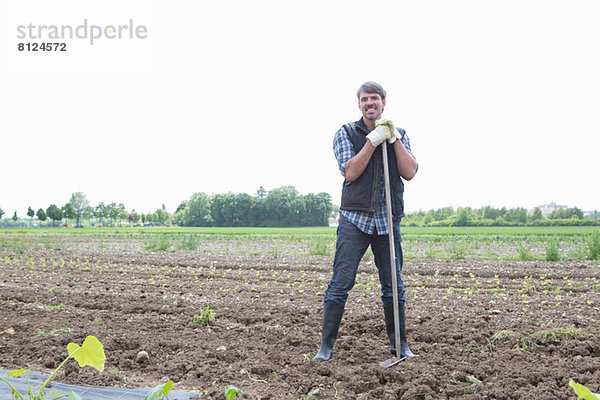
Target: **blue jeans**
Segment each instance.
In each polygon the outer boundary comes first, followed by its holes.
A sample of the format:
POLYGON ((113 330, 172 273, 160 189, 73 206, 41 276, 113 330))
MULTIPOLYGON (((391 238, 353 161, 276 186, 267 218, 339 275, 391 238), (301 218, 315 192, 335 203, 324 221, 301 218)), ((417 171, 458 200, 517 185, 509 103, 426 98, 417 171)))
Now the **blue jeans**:
MULTIPOLYGON (((337 236, 336 251, 333 266, 333 275, 325 292, 324 303, 331 302, 344 307, 348 297, 348 293, 354 286, 359 263, 370 244, 373 252, 382 292, 381 299, 384 307, 393 306, 393 296, 389 244, 389 235, 379 235, 375 232, 371 235, 364 233, 340 214, 339 224, 337 230, 337 236)), ((401 275, 403 259, 401 246, 400 223, 394 221, 394 240, 396 256, 396 267, 398 290, 398 298, 400 302, 405 302, 405 291, 401 275)))

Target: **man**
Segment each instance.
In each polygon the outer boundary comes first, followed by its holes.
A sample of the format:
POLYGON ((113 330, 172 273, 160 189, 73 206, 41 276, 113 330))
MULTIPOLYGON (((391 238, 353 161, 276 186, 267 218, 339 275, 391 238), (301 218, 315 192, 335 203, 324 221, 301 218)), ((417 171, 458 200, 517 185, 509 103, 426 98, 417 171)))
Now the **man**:
POLYGON ((360 120, 344 125, 334 136, 334 152, 344 179, 336 248, 331 279, 324 296, 321 346, 314 360, 328 361, 331 357, 348 294, 354 285, 359 262, 370 244, 378 271, 387 332, 390 342, 390 352, 396 356, 392 279, 383 171, 382 146, 388 146, 390 184, 396 259, 401 344, 398 358, 414 356, 407 345, 404 302, 404 286, 401 278, 402 258, 400 231, 400 220, 403 215, 403 180, 412 180, 419 166, 411 152, 409 139, 404 130, 392 127, 390 121, 380 120, 386 104, 386 91, 376 82, 365 82, 357 92, 359 108, 363 116, 360 120))

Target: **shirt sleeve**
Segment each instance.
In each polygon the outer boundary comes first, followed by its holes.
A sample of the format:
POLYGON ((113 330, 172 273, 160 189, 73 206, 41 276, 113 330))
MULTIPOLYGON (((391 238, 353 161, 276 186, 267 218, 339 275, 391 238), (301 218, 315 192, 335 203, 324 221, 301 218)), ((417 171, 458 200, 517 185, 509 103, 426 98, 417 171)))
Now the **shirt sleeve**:
POLYGON ((406 132, 405 130, 403 135, 401 141, 403 145, 406 149, 409 154, 416 160, 416 158, 413 153, 411 149, 410 142, 410 140, 406 132))
POLYGON ((334 137, 333 146, 334 154, 337 160, 338 164, 341 173, 345 178, 345 169, 347 161, 355 155, 355 151, 353 146, 344 127, 341 127, 336 133, 334 137))

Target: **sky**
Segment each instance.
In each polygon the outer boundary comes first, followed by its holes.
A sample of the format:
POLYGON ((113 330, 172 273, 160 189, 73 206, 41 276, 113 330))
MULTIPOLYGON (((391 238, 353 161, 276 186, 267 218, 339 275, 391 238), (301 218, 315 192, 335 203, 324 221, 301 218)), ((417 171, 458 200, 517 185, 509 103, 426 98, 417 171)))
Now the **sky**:
POLYGON ((361 118, 355 92, 367 79, 381 83, 389 95, 383 116, 406 130, 419 165, 418 175, 405 185, 405 205, 408 212, 451 206, 533 207, 552 202, 586 210, 599 209, 600 91, 600 1, 510 0, 499 2, 477 0, 371 1, 221 1, 11 0, 0 5, 0 206, 7 217, 55 204, 63 206, 74 192, 84 192, 92 204, 117 202, 139 212, 151 212, 164 205, 170 212, 195 193, 254 193, 262 185, 266 190, 293 184, 301 194, 328 192, 339 205, 343 179, 332 151, 332 137, 343 124, 361 118), (66 51, 18 51, 19 44, 48 41, 66 44, 66 51), (81 28, 79 37, 75 34, 50 37, 51 26, 81 28), (92 39, 92 24, 106 35, 92 39), (115 39, 117 27, 127 25, 115 39))

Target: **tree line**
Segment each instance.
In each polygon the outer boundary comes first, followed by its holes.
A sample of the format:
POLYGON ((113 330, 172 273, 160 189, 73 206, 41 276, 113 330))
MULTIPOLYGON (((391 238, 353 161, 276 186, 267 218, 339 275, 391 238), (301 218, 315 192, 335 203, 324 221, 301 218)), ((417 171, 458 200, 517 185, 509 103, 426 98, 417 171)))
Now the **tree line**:
POLYGON ((506 207, 496 208, 487 206, 476 209, 468 207, 459 207, 455 210, 452 206, 433 210, 410 213, 403 220, 404 225, 411 226, 535 226, 585 226, 600 225, 600 211, 594 210, 585 217, 582 210, 576 207, 556 209, 545 216, 539 206, 530 211, 522 207, 507 209, 506 207))
POLYGON ((180 226, 240 226, 263 227, 326 226, 334 208, 328 193, 300 195, 294 186, 283 186, 267 192, 261 186, 254 197, 245 193, 235 194, 231 193, 210 195, 201 192, 195 194, 188 200, 182 202, 177 208, 172 218, 173 223, 180 226))
MULTIPOLYGON (((283 186, 267 192, 262 186, 252 195, 241 193, 208 194, 200 192, 181 202, 173 214, 168 213, 164 205, 151 213, 138 213, 134 210, 128 211, 123 203, 100 203, 93 208, 84 193, 80 192, 73 193, 69 201, 61 207, 52 204, 45 209, 39 208, 36 213, 31 206, 26 213, 30 220, 25 222, 18 217, 16 210, 11 218, 3 220, 4 212, 0 207, 0 226, 30 225, 35 217, 43 224, 50 226, 68 225, 83 226, 121 226, 168 225, 173 224, 181 226, 247 226, 252 227, 327 226, 329 217, 338 209, 331 203, 331 196, 327 193, 300 195, 294 186, 283 186)), ((409 213, 403 218, 403 225, 413 226, 555 226, 600 225, 600 213, 597 209, 586 215, 577 207, 556 209, 549 214, 544 215, 539 207, 530 211, 521 207, 513 208, 485 206, 477 209, 466 207, 449 207, 409 213)))
MULTIPOLYGON (((36 211, 30 206, 27 212, 30 226, 35 216, 39 222, 49 226, 71 226, 119 226, 168 225, 173 224, 181 226, 266 226, 284 227, 299 226, 328 226, 329 218, 334 210, 330 195, 326 193, 300 195, 294 186, 284 186, 267 191, 261 186, 253 196, 245 193, 206 194, 202 192, 194 194, 189 200, 182 201, 172 215, 167 212, 164 205, 152 213, 138 213, 134 210, 128 211, 123 203, 100 203, 93 208, 84 192, 73 193, 69 201, 61 207, 52 204, 45 209, 41 208, 36 211)), ((16 211, 10 219, 2 221, 4 211, 0 208, 0 226, 28 225, 19 218, 16 211)))
MULTIPOLYGON (((90 203, 85 194, 81 192, 77 192, 72 194, 71 198, 67 203, 60 207, 55 204, 51 204, 45 209, 40 207, 36 212, 30 205, 26 214, 29 218, 29 225, 36 216, 38 221, 50 226, 71 226, 74 222, 74 226, 81 226, 85 222, 87 226, 120 226, 124 224, 132 225, 142 223, 149 223, 166 224, 169 219, 169 215, 166 211, 164 206, 151 213, 138 213, 134 210, 128 211, 123 203, 108 203, 101 202, 93 208, 90 203)), ((12 217, 0 225, 27 225, 27 223, 23 223, 21 219, 15 211, 12 217)), ((0 207, 0 222, 5 213, 0 207)))

